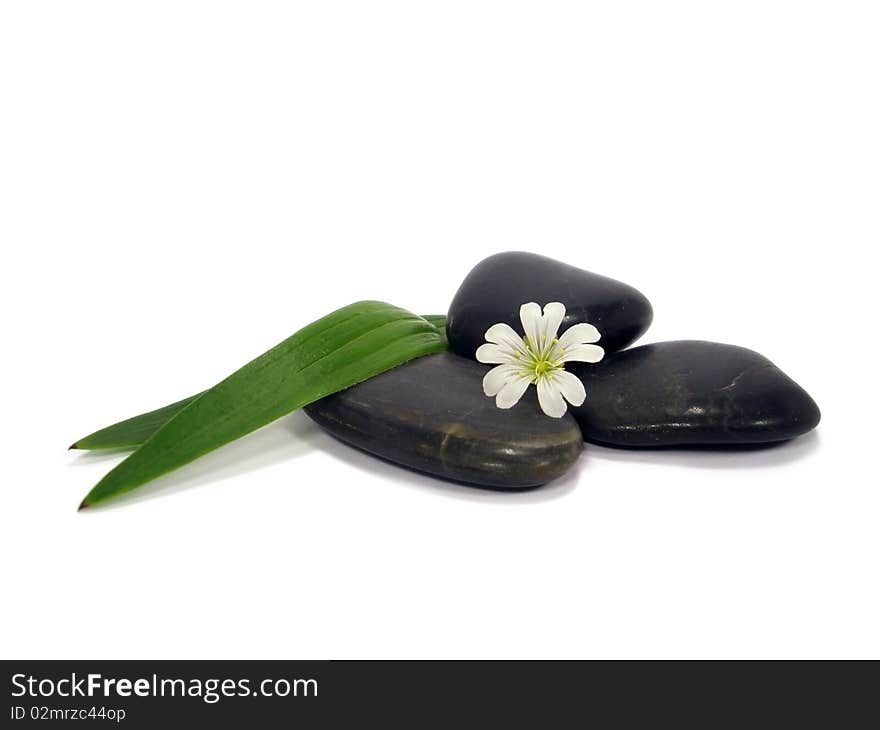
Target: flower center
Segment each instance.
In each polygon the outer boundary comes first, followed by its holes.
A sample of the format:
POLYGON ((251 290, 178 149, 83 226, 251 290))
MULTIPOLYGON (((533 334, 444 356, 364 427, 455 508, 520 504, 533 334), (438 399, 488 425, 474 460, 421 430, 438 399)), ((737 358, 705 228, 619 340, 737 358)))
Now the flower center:
POLYGON ((535 376, 540 377, 551 370, 555 369, 552 363, 548 361, 544 360, 540 360, 535 363, 534 368, 535 376))
POLYGON ((529 338, 524 339, 527 354, 525 364, 531 377, 533 383, 536 383, 546 375, 562 368, 564 364, 560 361, 561 355, 558 346, 558 340, 555 339, 551 342, 549 347, 539 348, 534 347, 529 338))

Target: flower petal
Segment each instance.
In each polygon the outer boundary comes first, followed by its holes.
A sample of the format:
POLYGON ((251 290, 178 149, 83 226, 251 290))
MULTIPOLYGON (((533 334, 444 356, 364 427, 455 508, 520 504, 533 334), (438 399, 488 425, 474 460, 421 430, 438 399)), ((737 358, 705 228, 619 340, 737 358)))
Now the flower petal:
POLYGON ((508 381, 498 393, 496 399, 496 406, 501 409, 508 409, 514 406, 520 399, 525 392, 531 381, 527 376, 517 376, 516 378, 508 381))
POLYGON ((544 413, 549 416, 556 418, 560 418, 566 413, 566 404, 558 387, 554 381, 547 377, 543 377, 537 381, 537 393, 540 406, 544 413))
POLYGON ((505 346, 489 343, 487 343, 480 346, 477 350, 475 355, 477 360, 482 363, 491 364, 511 363, 516 361, 515 353, 505 346))
POLYGON ((604 349, 598 345, 590 344, 582 344, 564 350, 561 360, 564 362, 576 361, 580 362, 595 363, 601 361, 604 355, 604 349))
POLYGON ((511 326, 505 323, 497 323, 490 327, 486 332, 484 336, 486 341, 503 346, 518 347, 522 346, 522 338, 511 326))
POLYGON ((579 323, 567 329, 559 339, 559 343, 563 348, 568 349, 580 344, 595 343, 601 338, 601 334, 595 326, 587 323, 579 323))
POLYGON ((586 398, 586 394, 584 386, 581 380, 572 373, 562 370, 557 370, 552 375, 555 384, 564 398, 574 406, 578 406, 582 405, 586 398))
POLYGON ((542 352, 546 354, 549 350, 553 342, 557 337, 559 328, 565 316, 566 310, 565 306, 561 303, 557 302, 552 302, 545 305, 542 321, 542 330, 543 340, 541 344, 542 352))
POLYGON ((539 352, 542 329, 542 318, 541 307, 536 303, 530 302, 520 306, 520 318, 526 336, 529 340, 536 353, 539 352))
POLYGON ((520 372, 519 368, 508 364, 502 364, 489 370, 484 377, 482 383, 484 392, 486 396, 493 397, 497 395, 509 381, 517 378, 520 372))

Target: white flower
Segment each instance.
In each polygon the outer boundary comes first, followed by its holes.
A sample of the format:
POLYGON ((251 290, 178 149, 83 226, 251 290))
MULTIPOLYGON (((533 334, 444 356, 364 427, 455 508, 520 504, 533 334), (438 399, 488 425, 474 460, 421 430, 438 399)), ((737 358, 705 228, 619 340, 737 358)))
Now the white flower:
POLYGON ((583 323, 575 324, 558 337, 558 329, 564 318, 566 310, 564 305, 558 302, 547 303, 542 313, 539 304, 532 302, 521 305, 519 314, 526 337, 521 337, 513 328, 504 323, 495 324, 485 332, 486 344, 481 345, 476 352, 477 361, 498 365, 487 373, 483 380, 483 388, 486 396, 495 397, 497 408, 509 409, 518 402, 530 384, 535 383, 540 406, 546 415, 560 419, 566 412, 566 400, 574 406, 580 406, 587 397, 582 383, 574 374, 564 371, 564 363, 574 361, 597 363, 605 356, 603 348, 594 344, 602 336, 592 324, 583 323))

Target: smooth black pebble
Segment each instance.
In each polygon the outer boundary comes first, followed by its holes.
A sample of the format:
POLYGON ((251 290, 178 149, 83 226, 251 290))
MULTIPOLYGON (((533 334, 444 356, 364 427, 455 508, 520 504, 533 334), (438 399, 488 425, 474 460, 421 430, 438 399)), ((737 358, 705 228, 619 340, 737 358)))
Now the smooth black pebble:
POLYGON ((820 411, 808 393, 764 356, 742 347, 703 341, 669 341, 641 346, 609 356, 596 365, 570 364, 566 367, 583 380, 587 394, 585 404, 571 410, 580 425, 586 440, 615 446, 644 447, 760 444, 788 440, 812 430, 820 421, 820 411))
POLYGON ((489 368, 448 352, 420 358, 307 406, 307 414, 327 431, 344 442, 391 462, 447 479, 492 488, 522 488, 538 486, 562 475, 576 462, 583 447, 581 432, 571 414, 556 420, 540 412, 534 388, 530 388, 519 403, 509 410, 501 410, 482 392, 482 379, 489 368))
POLYGON ((601 334, 599 343, 608 353, 618 350, 633 342, 647 330, 653 317, 652 306, 645 296, 631 286, 540 255, 522 252, 505 252, 486 258, 474 267, 466 277, 454 297, 448 312, 447 334, 452 350, 463 357, 474 358, 476 350, 484 341, 485 331, 496 323, 505 322, 522 334, 519 312, 522 303, 535 302, 542 306, 557 300, 566 306, 566 316, 560 328, 560 334, 574 324, 587 322, 597 327, 601 334))

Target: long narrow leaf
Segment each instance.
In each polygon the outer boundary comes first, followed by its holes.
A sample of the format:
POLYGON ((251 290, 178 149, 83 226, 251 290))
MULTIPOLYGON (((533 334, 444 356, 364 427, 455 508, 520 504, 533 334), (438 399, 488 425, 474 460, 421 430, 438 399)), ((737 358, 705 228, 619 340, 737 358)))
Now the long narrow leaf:
MULTIPOLYGON (((69 449, 91 450, 137 448, 174 416, 203 393, 199 393, 155 410, 132 417, 101 429, 78 440, 71 445, 69 449)), ((431 323, 445 340, 446 315, 421 315, 424 319, 431 323)))
POLYGON ((106 449, 135 448, 143 443, 174 416, 202 394, 195 395, 146 413, 141 414, 106 427, 78 440, 69 448, 87 450, 106 449))
POLYGON ((359 302, 343 308, 309 325, 194 399, 161 427, 136 451, 103 478, 85 497, 80 508, 93 505, 134 489, 311 402, 360 382, 414 358, 442 351, 446 348, 445 340, 433 325, 417 315, 381 302, 359 302))

